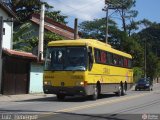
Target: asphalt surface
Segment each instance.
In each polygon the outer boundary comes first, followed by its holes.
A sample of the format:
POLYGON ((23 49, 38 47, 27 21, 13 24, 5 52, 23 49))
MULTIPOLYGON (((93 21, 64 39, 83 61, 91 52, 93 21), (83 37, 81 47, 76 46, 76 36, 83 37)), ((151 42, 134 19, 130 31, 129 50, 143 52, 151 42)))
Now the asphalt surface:
POLYGON ((127 91, 127 95, 119 97, 114 94, 110 93, 101 96, 101 98, 95 101, 90 100, 89 98, 77 96, 78 97, 68 97, 63 101, 58 101, 54 95, 34 94, 25 95, 5 96, 0 96, 0 119, 4 119, 3 120, 11 118, 12 119, 25 119, 32 120, 30 119, 47 120, 104 120, 108 119, 115 120, 141 120, 146 118, 152 120, 159 120, 160 118, 160 84, 155 84, 154 86, 154 90, 152 91, 134 91, 134 87, 131 91, 127 91))

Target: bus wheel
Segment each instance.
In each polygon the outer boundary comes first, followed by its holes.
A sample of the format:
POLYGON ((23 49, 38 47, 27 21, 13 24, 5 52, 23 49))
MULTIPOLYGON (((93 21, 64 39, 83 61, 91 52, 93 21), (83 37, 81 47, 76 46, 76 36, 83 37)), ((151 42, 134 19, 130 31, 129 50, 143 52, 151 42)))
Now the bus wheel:
POLYGON ((97 85, 95 86, 97 86, 98 98, 100 98, 101 92, 101 86, 100 82, 97 82, 97 85))
POLYGON ((122 86, 120 84, 118 91, 116 93, 117 96, 121 96, 122 94, 122 86))
POLYGON ((57 94, 57 99, 60 100, 64 100, 65 99, 65 95, 63 94, 57 94))
POLYGON ((122 95, 126 95, 127 87, 127 83, 126 81, 123 85, 122 90, 122 95))
POLYGON ((92 100, 96 100, 98 97, 98 90, 96 86, 94 89, 94 92, 92 96, 91 94, 91 98, 92 100))

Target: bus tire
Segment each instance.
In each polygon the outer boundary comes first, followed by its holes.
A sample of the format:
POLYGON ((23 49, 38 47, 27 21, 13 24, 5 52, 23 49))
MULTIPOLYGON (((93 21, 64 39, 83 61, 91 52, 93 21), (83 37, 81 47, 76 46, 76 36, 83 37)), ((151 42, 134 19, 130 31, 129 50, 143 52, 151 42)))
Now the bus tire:
POLYGON ((101 92, 101 85, 99 81, 98 80, 96 87, 97 87, 98 97, 99 98, 100 98, 101 92))
POLYGON ((122 96, 122 86, 120 85, 117 92, 116 93, 117 96, 122 96))
POLYGON ((98 97, 98 90, 96 86, 94 89, 94 92, 92 96, 91 94, 91 98, 92 100, 96 100, 98 97))
POLYGON ((138 90, 136 86, 135 89, 136 92, 138 90))
POLYGON ((127 82, 125 81, 124 85, 123 83, 122 91, 122 95, 126 95, 127 87, 127 82))
POLYGON ((57 94, 57 99, 60 100, 60 101, 65 99, 65 95, 63 94, 57 94))

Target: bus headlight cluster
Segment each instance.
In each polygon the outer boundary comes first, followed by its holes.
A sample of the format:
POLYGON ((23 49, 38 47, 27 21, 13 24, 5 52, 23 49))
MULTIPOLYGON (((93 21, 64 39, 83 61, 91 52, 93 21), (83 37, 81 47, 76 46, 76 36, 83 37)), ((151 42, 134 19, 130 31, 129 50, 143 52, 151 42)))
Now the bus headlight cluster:
POLYGON ((44 81, 44 85, 51 85, 51 82, 49 81, 44 81))
POLYGON ((87 86, 88 82, 86 81, 84 81, 79 83, 81 84, 79 85, 83 86, 87 86))
POLYGON ((80 85, 84 85, 84 82, 80 82, 80 85))

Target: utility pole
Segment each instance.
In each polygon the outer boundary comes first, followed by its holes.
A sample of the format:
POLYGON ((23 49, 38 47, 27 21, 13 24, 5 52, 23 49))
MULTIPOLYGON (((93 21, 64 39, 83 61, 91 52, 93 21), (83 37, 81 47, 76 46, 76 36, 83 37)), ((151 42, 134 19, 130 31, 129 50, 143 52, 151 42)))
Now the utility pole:
POLYGON ((0 16, 0 91, 1 93, 1 89, 2 77, 2 48, 3 34, 3 18, 4 17, 0 16))
POLYGON ((105 0, 105 6, 102 10, 106 12, 106 29, 105 40, 107 44, 108 42, 108 22, 109 18, 108 13, 109 9, 113 9, 111 10, 122 8, 122 6, 120 5, 113 5, 111 1, 112 0, 105 0))
POLYGON ((0 16, 0 58, 2 58, 2 47, 3 35, 3 18, 4 17, 0 16))
POLYGON ((147 68, 147 64, 146 55, 147 54, 146 49, 146 38, 144 41, 145 46, 144 47, 144 77, 147 78, 147 73, 146 72, 147 68))
POLYGON ((43 59, 43 51, 44 37, 44 18, 45 10, 45 6, 43 3, 41 6, 40 22, 39 33, 39 37, 38 50, 38 61, 44 60, 43 59))
POLYGON ((74 25, 74 40, 76 40, 78 36, 78 20, 79 19, 75 18, 74 25))
POLYGON ((105 38, 105 42, 108 43, 108 16, 109 4, 110 0, 105 0, 105 6, 102 10, 106 12, 106 31, 105 38))

